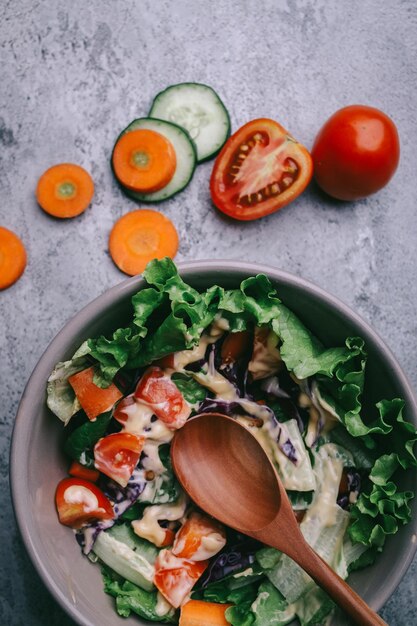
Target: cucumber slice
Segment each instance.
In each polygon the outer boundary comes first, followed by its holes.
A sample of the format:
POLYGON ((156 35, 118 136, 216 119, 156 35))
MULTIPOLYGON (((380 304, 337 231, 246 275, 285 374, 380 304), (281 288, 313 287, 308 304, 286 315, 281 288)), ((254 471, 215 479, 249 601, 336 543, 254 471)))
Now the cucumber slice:
POLYGON ((141 129, 148 129, 159 133, 165 136, 173 145, 176 153, 177 161, 176 170, 173 177, 165 187, 155 192, 149 193, 141 193, 130 190, 121 185, 126 194, 136 200, 143 202, 159 202, 168 199, 185 188, 192 178, 196 165, 197 160, 195 147, 187 132, 182 128, 172 123, 163 120, 147 118, 140 118, 135 120, 124 129, 119 137, 131 131, 141 129))
POLYGON ((110 568, 124 578, 144 589, 150 592, 154 587, 153 582, 154 570, 153 563, 156 557, 150 543, 140 539, 128 527, 115 527, 112 529, 99 533, 93 548, 94 553, 110 568))
POLYGON ((182 83, 168 87, 157 95, 152 104, 149 117, 162 119, 173 122, 186 129, 197 147, 197 161, 201 162, 211 158, 220 151, 230 134, 230 117, 222 101, 213 89, 207 85, 196 83, 182 83))

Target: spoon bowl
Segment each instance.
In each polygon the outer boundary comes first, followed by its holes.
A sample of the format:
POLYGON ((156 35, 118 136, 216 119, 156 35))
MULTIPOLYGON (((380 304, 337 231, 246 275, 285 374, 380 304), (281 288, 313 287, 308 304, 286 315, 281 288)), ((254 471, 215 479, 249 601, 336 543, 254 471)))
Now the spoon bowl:
POLYGON ((210 413, 189 420, 186 425, 175 434, 171 451, 174 471, 185 489, 192 499, 198 503, 200 508, 220 521, 242 532, 255 531, 265 527, 275 519, 280 507, 281 499, 274 469, 262 448, 253 436, 248 436, 247 430, 234 420, 220 414, 210 413), (238 497, 230 497, 236 490, 236 485, 243 485, 238 497), (252 506, 256 497, 256 507, 252 506))
POLYGON ((193 417, 175 434, 171 448, 172 465, 180 483, 197 506, 224 524, 279 550, 290 557, 348 613, 355 623, 364 626, 388 626, 306 542, 299 527, 287 495, 279 477, 267 454, 249 429, 236 420, 218 413, 205 413, 193 417))

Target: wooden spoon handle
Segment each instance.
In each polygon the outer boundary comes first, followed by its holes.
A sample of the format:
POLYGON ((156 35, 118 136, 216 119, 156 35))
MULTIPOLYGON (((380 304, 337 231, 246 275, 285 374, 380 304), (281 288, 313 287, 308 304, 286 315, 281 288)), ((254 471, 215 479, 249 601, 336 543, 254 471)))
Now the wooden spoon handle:
POLYGON ((299 564, 315 581, 319 586, 323 588, 348 615, 360 626, 387 626, 386 622, 366 604, 364 600, 314 551, 306 542, 303 542, 303 550, 298 550, 293 554, 288 555, 299 564))

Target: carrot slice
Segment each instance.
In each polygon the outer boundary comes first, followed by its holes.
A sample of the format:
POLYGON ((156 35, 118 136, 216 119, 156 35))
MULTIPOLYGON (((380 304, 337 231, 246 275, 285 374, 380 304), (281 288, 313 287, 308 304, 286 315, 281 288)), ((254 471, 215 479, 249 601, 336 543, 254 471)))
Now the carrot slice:
POLYGON ((112 408, 116 401, 120 399, 123 395, 113 383, 106 388, 101 388, 95 385, 93 381, 94 375, 94 367, 90 367, 79 372, 69 377, 68 381, 73 389, 81 406, 90 420, 94 420, 100 414, 112 408))
POLYGON ((47 213, 58 218, 72 218, 84 212, 91 202, 94 192, 94 183, 89 173, 85 169, 75 164, 63 163, 51 167, 43 173, 38 182, 36 193, 37 200, 42 209, 47 213))
POLYGON ((96 482, 100 475, 99 471, 95 469, 91 469, 86 467, 80 463, 78 461, 74 460, 71 465, 68 472, 70 476, 81 478, 85 480, 88 480, 92 482, 96 482))
POLYGON ((167 217, 153 210, 141 209, 124 214, 115 224, 109 236, 109 249, 111 257, 120 270, 131 276, 141 273, 149 261, 155 258, 161 259, 166 256, 173 258, 178 251, 178 235, 174 225, 167 217))
POLYGON ((15 283, 23 273, 27 262, 27 257, 25 248, 19 237, 13 232, 4 227, 0 227, 0 289, 4 289, 15 283))
POLYGON ((176 155, 175 150, 171 142, 161 134, 155 131, 146 129, 138 129, 124 134, 116 141, 112 156, 112 162, 115 175, 121 184, 131 190, 144 193, 158 191, 167 185, 174 175, 176 168, 176 155))
POLYGON ((228 607, 233 606, 230 604, 221 604, 196 600, 190 600, 181 607, 181 612, 179 626, 231 626, 225 617, 225 612, 228 607))

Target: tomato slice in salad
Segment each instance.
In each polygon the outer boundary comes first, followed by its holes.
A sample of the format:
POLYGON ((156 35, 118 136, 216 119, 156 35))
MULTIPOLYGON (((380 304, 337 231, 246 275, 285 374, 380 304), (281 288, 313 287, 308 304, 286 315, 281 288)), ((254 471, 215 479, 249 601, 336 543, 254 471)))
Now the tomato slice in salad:
POLYGON ((95 467, 104 474, 111 478, 125 488, 139 460, 142 451, 145 438, 132 433, 121 432, 108 435, 98 440, 94 448, 95 467))
POLYGON ((199 561, 209 559, 220 551, 226 543, 226 536, 224 527, 218 522, 207 516, 198 512, 193 512, 177 532, 173 546, 172 551, 175 556, 199 561))
POLYGON ((90 522, 98 520, 110 520, 114 518, 114 514, 112 506, 110 502, 103 492, 93 483, 83 479, 74 477, 72 478, 66 478, 60 481, 56 489, 55 498, 56 505, 60 522, 75 529, 78 529, 90 522))
POLYGON ((239 331, 241 332, 229 333, 226 337, 221 348, 221 357, 223 363, 231 363, 236 361, 244 355, 251 345, 251 333, 248 331, 239 331))
POLYGON ((116 401, 120 399, 123 395, 116 386, 112 382, 108 387, 103 389, 94 384, 94 367, 89 367, 69 377, 68 381, 73 389, 80 404, 90 420, 94 420, 100 414, 112 408, 116 401))
POLYGON ((185 600, 196 582, 207 568, 209 560, 195 562, 191 560, 176 557, 170 550, 165 549, 160 551, 155 562, 154 584, 164 597, 177 609, 185 600))
POLYGON ((153 366, 147 369, 138 384, 134 394, 135 397, 147 403, 153 410, 156 416, 160 419, 171 429, 178 429, 183 425, 191 413, 191 409, 185 400, 182 394, 171 379, 161 368, 153 366))
POLYGON ((306 148, 295 140, 281 125, 271 119, 261 118, 247 123, 229 138, 215 161, 210 183, 211 196, 214 203, 219 210, 233 218, 240 220, 252 220, 271 214, 292 201, 302 193, 312 178, 312 159, 306 148))
POLYGON ((70 476, 81 478, 92 482, 96 482, 99 477, 99 470, 91 469, 86 467, 80 463, 78 461, 74 460, 71 465, 68 472, 70 476))

